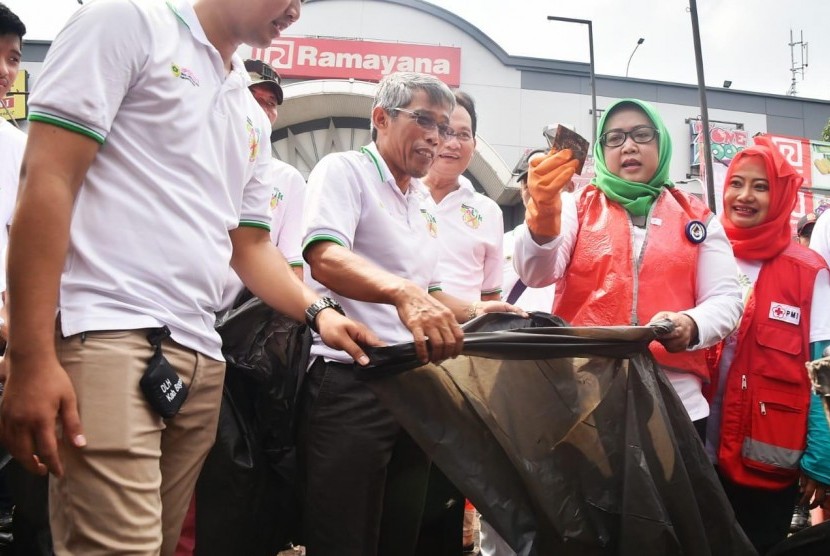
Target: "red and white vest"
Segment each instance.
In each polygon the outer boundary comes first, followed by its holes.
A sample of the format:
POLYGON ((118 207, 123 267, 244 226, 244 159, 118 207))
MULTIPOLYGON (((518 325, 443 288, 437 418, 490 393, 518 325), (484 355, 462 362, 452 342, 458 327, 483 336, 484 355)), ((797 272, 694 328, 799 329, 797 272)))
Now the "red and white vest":
MULTIPOLYGON (((564 277, 558 282, 553 312, 576 326, 638 325, 646 324, 659 311, 678 311, 695 307, 697 268, 700 245, 687 238, 686 225, 694 219, 707 225, 713 214, 701 201, 675 188, 665 188, 656 200, 647 218, 645 239, 639 257, 635 260, 633 241, 633 225, 628 214, 622 206, 609 200, 595 185, 588 185, 578 193, 576 199, 579 229, 569 265, 564 277)), ((676 371, 692 372, 708 383, 708 374, 703 351, 667 352, 661 344, 655 341, 649 347, 658 364, 676 371)))
POLYGON ((810 382, 804 365, 810 356, 809 345, 811 306, 816 274, 827 265, 818 254, 793 242, 780 254, 763 265, 754 288, 747 302, 738 332, 736 352, 730 367, 724 391, 718 464, 722 473, 733 482, 745 486, 772 490, 781 489, 793 484, 799 473, 799 462, 805 448, 810 398, 810 382))

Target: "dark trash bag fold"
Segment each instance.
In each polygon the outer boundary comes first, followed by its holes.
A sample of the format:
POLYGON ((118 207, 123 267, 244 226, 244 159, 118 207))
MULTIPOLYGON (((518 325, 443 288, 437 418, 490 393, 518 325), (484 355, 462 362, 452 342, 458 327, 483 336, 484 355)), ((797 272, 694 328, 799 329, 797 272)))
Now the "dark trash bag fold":
POLYGON ((311 335, 306 326, 276 312, 257 298, 251 298, 217 319, 216 327, 222 338, 227 368, 216 441, 206 460, 196 487, 196 556, 225 556, 232 554, 272 556, 294 537, 300 516, 295 445, 295 407, 307 364, 311 335))
POLYGON ((547 322, 537 314, 521 322, 507 316, 505 327, 528 326, 518 330, 497 331, 499 316, 487 315, 488 323, 471 321, 472 327, 483 332, 465 332, 465 355, 438 365, 425 365, 404 373, 406 346, 389 346, 370 356, 376 363, 385 349, 394 372, 378 366, 363 373, 368 385, 433 460, 520 555, 732 555, 755 554, 737 522, 695 430, 672 387, 649 355, 646 347, 662 329, 658 327, 611 327, 571 328, 547 322))

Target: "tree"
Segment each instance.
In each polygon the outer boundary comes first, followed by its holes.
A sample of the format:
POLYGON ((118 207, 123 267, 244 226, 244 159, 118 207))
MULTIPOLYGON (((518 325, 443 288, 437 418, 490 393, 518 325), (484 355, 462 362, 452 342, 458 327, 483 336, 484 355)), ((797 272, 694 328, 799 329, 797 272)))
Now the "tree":
POLYGON ((830 120, 829 118, 827 124, 823 130, 822 135, 823 140, 829 142, 830 142, 830 120))

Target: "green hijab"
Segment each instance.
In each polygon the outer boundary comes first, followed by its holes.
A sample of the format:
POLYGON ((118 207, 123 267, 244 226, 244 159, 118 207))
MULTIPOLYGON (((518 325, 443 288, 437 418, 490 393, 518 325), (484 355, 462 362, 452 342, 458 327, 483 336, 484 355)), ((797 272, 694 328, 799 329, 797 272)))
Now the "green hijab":
POLYGON ((675 187, 668 177, 672 147, 669 133, 660 115, 649 103, 636 99, 622 99, 605 110, 599 122, 600 135, 604 132, 606 119, 621 105, 628 104, 641 109, 648 117, 658 131, 658 166, 655 174, 647 184, 629 181, 611 173, 606 166, 603 148, 598 138, 594 146, 595 176, 593 183, 610 199, 620 204, 633 216, 646 216, 654 202, 661 192, 663 187, 675 187))

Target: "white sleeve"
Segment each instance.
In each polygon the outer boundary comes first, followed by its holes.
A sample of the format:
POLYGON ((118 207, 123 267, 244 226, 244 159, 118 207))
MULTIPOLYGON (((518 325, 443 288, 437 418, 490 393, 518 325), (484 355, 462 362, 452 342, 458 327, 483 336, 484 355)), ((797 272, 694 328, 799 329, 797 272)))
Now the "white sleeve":
POLYGON ((578 226, 575 196, 563 191, 561 199, 562 205, 560 235, 547 244, 539 245, 532 238, 526 224, 522 224, 515 229, 514 236, 514 245, 513 262, 515 270, 527 286, 536 288, 550 285, 562 278, 567 270, 577 237, 578 226))
POLYGON ((503 242, 502 283, 502 300, 506 301, 513 288, 519 279, 514 268, 513 259, 514 230, 512 230, 505 233, 503 237, 503 242))
MULTIPOLYGON (((0 122, 0 224, 6 227, 11 225, 19 188, 19 181, 21 165, 27 137, 24 133, 4 122, 0 122)), ((7 230, 3 230, 4 241, 7 239, 7 230)))
POLYGON ((124 98, 139 76, 148 58, 147 45, 153 40, 150 25, 131 2, 115 0, 99 0, 84 6, 76 12, 51 44, 42 69, 29 100, 30 120, 49 123, 89 136, 100 143, 104 142, 124 98))
MULTIPOLYGON (((272 187, 269 181, 271 163, 270 124, 264 112, 260 109, 255 112, 258 114, 259 146, 257 154, 256 164, 251 177, 244 187, 240 212, 239 226, 248 226, 262 228, 270 231, 271 225, 271 217, 269 206, 272 191, 272 187)), ((252 96, 246 92, 246 101, 255 102, 252 96)))
POLYGON ((830 305, 830 272, 826 269, 822 269, 817 274, 814 287, 811 308, 810 335, 810 342, 826 341, 830 339, 830 305))
POLYGON ((311 243, 322 240, 335 242, 351 250, 362 208, 361 194, 355 170, 351 167, 347 158, 354 153, 332 153, 320 160, 309 175, 306 190, 302 246, 303 250, 311 243))
POLYGON ((503 293, 503 274, 502 270, 503 260, 503 248, 504 232, 503 215, 501 209, 493 202, 488 219, 494 224, 490 229, 490 237, 486 240, 484 261, 483 276, 481 291, 482 295, 497 293, 503 293))
POLYGON ((811 237, 809 247, 821 255, 830 266, 830 208, 821 214, 815 223, 811 237))
POLYGON ((281 186, 285 192, 285 198, 281 207, 274 211, 272 221, 271 235, 272 239, 290 265, 295 266, 302 266, 302 219, 304 210, 305 192, 305 181, 299 171, 292 167, 288 166, 281 176, 281 186))
POLYGON ((698 327, 699 341, 689 349, 699 349, 712 346, 730 334, 737 325, 743 310, 741 293, 737 278, 738 270, 732 249, 725 232, 719 220, 713 216, 707 227, 707 238, 701 245, 701 251, 698 258, 696 288, 696 306, 682 312, 693 318, 698 327))
MULTIPOLYGON (((6 278, 7 272, 7 246, 4 245, 0 251, 0 272, 0 293, 6 292, 7 287, 7 282, 6 278)), ((2 298, 0 296, 0 307, 1 309, 4 305, 2 298)))

